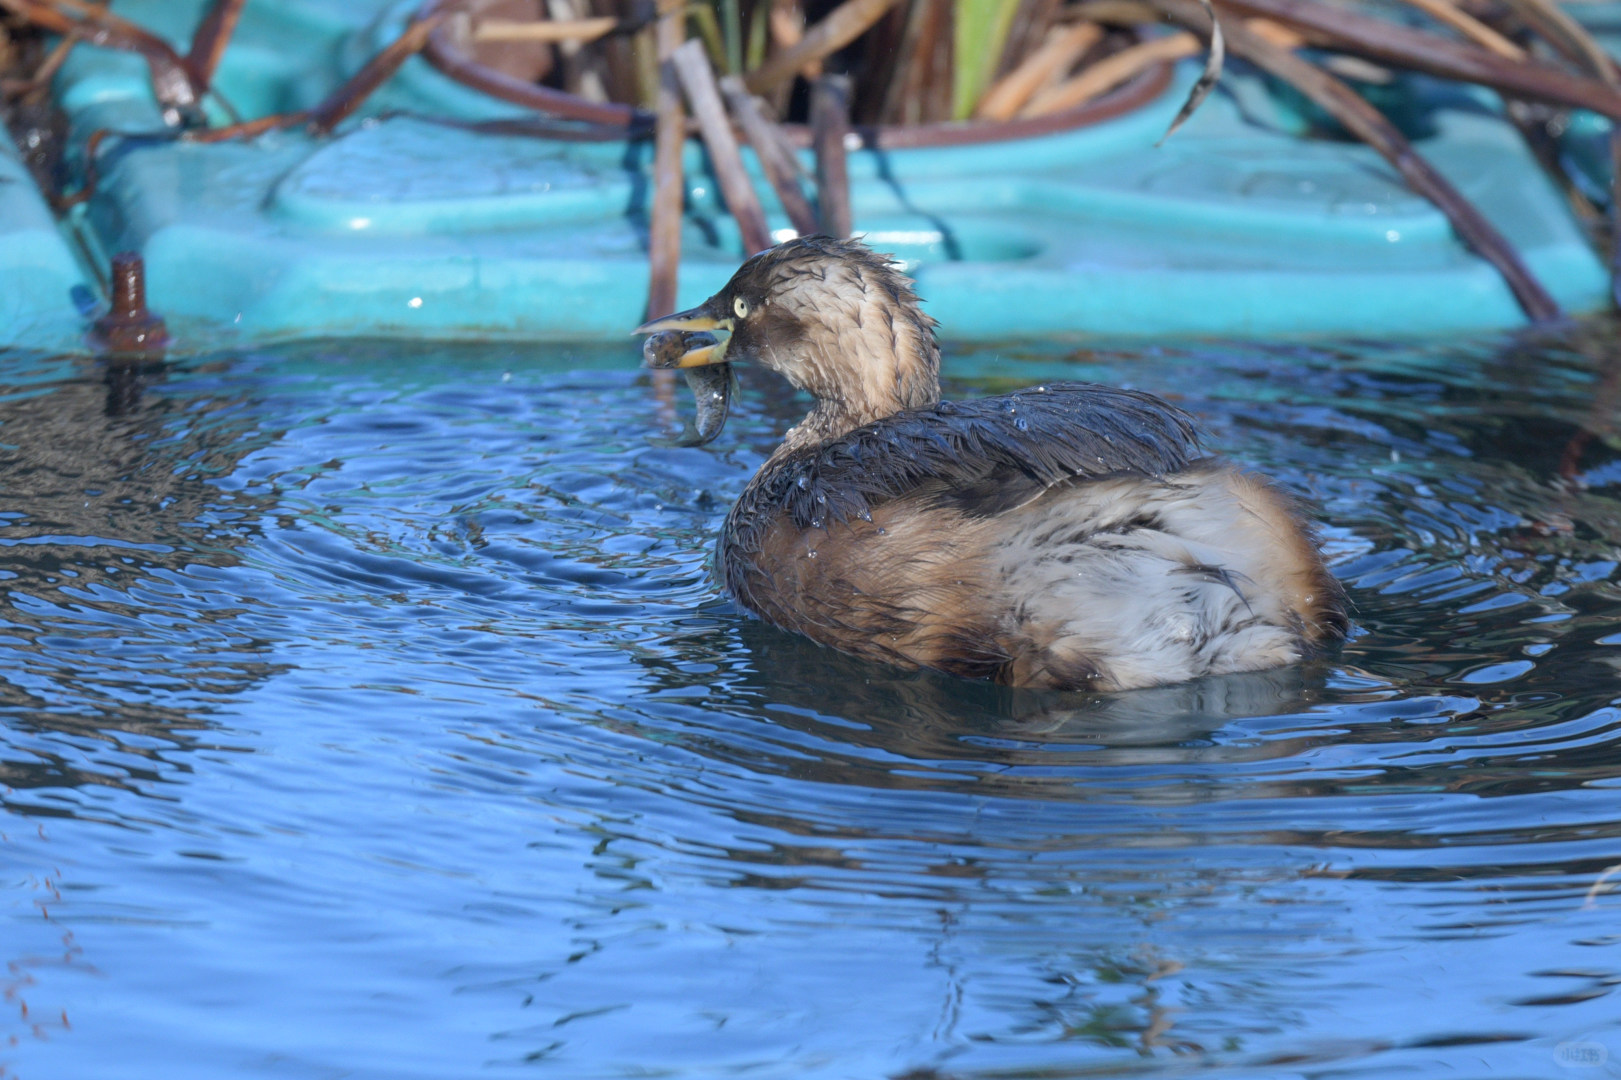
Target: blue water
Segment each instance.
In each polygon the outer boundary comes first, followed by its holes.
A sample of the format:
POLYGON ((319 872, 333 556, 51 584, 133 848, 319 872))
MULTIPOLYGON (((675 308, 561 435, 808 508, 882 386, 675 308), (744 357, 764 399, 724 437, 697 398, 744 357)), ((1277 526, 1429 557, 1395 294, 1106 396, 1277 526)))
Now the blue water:
POLYGON ((1088 1076, 1531 1077, 1621 1075, 1621 897, 1599 879, 1621 861, 1621 369, 1616 331, 1598 323, 1553 336, 1446 344, 955 351, 950 393, 988 394, 1064 374, 1169 393, 1206 420, 1212 445, 1319 501, 1328 549, 1355 602, 1358 633, 1339 656, 1299 668, 1102 698, 1011 691, 862 664, 760 626, 714 594, 705 563, 724 510, 804 403, 752 371, 727 432, 706 449, 654 448, 692 403, 637 369, 635 349, 327 343, 190 359, 148 373, 110 372, 88 360, 7 355, 0 371, 0 1077, 19 1078, 424 1077, 506 1076, 1028 1079, 1088 1076))

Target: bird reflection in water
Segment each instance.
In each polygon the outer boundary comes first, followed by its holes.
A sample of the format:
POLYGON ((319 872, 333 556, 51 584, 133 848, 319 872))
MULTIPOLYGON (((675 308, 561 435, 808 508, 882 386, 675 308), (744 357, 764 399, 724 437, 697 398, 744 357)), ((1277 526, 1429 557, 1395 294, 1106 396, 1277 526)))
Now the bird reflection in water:
MULTIPOLYGON (((795 753, 775 764, 800 779, 888 788, 955 788, 970 782, 978 793, 1081 802, 1094 795, 1080 780, 1093 768, 1143 764, 1196 765, 1265 760, 1299 753, 1308 735, 1263 741, 1214 738, 1231 720, 1308 712, 1319 698, 1327 665, 1321 662, 1194 680, 1169 686, 1117 693, 1054 691, 966 681, 928 670, 909 672, 842 654, 751 619, 738 619, 711 631, 670 639, 664 652, 639 656, 653 693, 666 689, 690 694, 696 668, 719 666, 723 673, 707 681, 704 709, 719 715, 769 716, 774 723, 809 739, 794 742, 795 753)), ((759 743, 733 744, 723 738, 702 740, 706 752, 748 761, 754 768, 773 764, 750 759, 759 743)), ((1152 797, 1187 800, 1205 797, 1191 784, 1180 791, 1156 789, 1152 797)))

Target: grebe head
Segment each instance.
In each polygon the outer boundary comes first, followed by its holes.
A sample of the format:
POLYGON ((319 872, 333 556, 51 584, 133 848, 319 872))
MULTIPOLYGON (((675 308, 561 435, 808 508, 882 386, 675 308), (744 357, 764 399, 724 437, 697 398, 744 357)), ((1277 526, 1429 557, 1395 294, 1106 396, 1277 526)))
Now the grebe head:
POLYGON ((740 361, 757 362, 776 371, 817 399, 811 426, 819 437, 827 437, 904 409, 929 405, 938 400, 938 349, 934 336, 935 321, 923 313, 911 282, 886 258, 857 241, 811 236, 790 240, 749 258, 722 289, 699 306, 643 325, 635 332, 658 335, 643 352, 651 366, 687 368, 740 361), (685 338, 675 341, 669 332, 685 332, 685 338))

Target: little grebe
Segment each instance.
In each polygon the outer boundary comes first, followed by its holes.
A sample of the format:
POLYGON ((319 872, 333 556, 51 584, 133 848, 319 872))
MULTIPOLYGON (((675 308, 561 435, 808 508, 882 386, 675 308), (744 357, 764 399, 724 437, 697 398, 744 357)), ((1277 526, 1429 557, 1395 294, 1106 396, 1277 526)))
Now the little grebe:
POLYGON ((723 289, 700 306, 644 325, 645 357, 651 366, 685 368, 699 399, 698 443, 714 438, 724 422, 733 361, 759 361, 814 397, 815 404, 755 475, 727 517, 715 560, 720 583, 741 605, 777 625, 848 653, 1015 685, 1095 690, 1140 688, 1210 674, 1259 670, 1298 661, 1342 636, 1347 626, 1339 586, 1325 568, 1298 503, 1264 478, 1202 454, 1189 416, 1150 394, 1083 383, 1054 383, 995 398, 957 403, 940 401, 935 321, 921 311, 909 278, 857 241, 805 236, 749 258, 723 289))

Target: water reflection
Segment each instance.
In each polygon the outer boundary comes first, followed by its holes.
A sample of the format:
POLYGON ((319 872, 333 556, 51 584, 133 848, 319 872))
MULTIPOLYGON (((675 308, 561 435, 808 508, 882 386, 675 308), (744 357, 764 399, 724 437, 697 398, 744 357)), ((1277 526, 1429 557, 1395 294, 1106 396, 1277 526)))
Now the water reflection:
POLYGON ((8 942, 1 994, 14 1012, 0 1032, 9 1042, 70 1038, 72 1026, 60 984, 63 974, 93 974, 74 933, 52 916, 63 904, 61 863, 65 857, 45 823, 66 818, 101 818, 105 799, 64 796, 75 787, 149 792, 188 770, 191 753, 221 747, 207 732, 207 716, 222 702, 272 675, 279 666, 260 659, 259 648, 232 625, 245 601, 219 574, 235 566, 269 500, 249 493, 224 493, 212 483, 276 434, 259 431, 242 395, 165 395, 162 363, 100 365, 78 359, 0 357, 0 712, 0 807, 28 814, 0 830, 0 853, 20 874, 7 906, 33 917, 8 942))
POLYGON ((0 780, 14 790, 125 782, 131 772, 151 780, 169 750, 194 747, 212 705, 269 676, 275 670, 232 625, 248 601, 218 576, 237 564, 270 500, 251 491, 224 492, 213 482, 277 434, 260 430, 244 396, 150 393, 165 379, 162 365, 102 367, 89 361, 43 359, 8 363, 0 390, 0 535, 4 636, 0 641, 0 702, 10 733, 0 765, 0 780), (120 767, 88 766, 83 756, 29 736, 38 731, 68 732, 106 744, 107 759, 126 762, 120 767))

